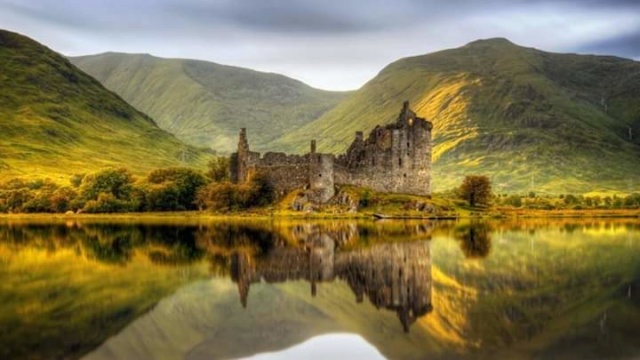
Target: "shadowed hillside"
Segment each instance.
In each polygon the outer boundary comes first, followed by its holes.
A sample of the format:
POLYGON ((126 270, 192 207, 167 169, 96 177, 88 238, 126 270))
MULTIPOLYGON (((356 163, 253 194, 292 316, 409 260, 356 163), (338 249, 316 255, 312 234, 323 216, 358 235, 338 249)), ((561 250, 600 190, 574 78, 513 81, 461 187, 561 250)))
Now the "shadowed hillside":
POLYGON ((184 165, 204 167, 207 155, 205 151, 184 144, 173 136, 158 128, 152 119, 132 107, 115 94, 107 90, 97 81, 78 69, 62 56, 30 39, 14 33, 0 30, 0 131, 0 178, 20 176, 29 177, 50 177, 56 180, 67 180, 70 174, 87 172, 108 166, 126 166, 136 173, 144 173, 156 167, 184 165))
POLYGON ((252 135, 252 145, 258 149, 268 149, 271 141, 319 117, 343 99, 346 93, 324 91, 312 88, 298 81, 279 75, 201 61, 182 59, 166 59, 140 54, 105 53, 97 55, 72 58, 72 62, 121 96, 131 104, 152 116, 160 127, 174 134, 182 140, 193 145, 206 146, 218 151, 230 152, 235 150, 239 129, 245 126, 252 135))
POLYGON ((614 57, 548 53, 534 49, 517 46, 505 39, 492 39, 473 42, 463 47, 399 60, 386 67, 377 76, 339 105, 318 119, 276 141, 272 147, 282 150, 303 152, 307 149, 309 139, 317 138, 320 151, 342 152, 352 140, 354 131, 369 131, 377 124, 394 121, 398 105, 408 99, 418 115, 430 119, 434 125, 434 163, 433 186, 438 191, 458 185, 465 174, 480 173, 490 175, 498 191, 580 192, 595 190, 631 191, 640 185, 640 101, 640 62, 614 57))

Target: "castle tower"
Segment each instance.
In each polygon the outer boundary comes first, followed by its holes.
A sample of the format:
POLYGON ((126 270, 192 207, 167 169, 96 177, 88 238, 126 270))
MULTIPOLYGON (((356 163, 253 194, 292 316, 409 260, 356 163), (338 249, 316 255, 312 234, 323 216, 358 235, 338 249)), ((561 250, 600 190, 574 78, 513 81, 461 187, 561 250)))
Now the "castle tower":
POLYGON ((412 171, 412 176, 405 184, 410 191, 418 194, 427 195, 431 195, 431 168, 432 146, 432 123, 425 119, 419 118, 413 114, 413 118, 409 119, 407 131, 407 144, 409 145, 406 151, 410 158, 409 161, 412 171))
POLYGON ((246 128, 242 128, 239 135, 238 147, 237 152, 232 154, 231 159, 231 178, 232 182, 237 183, 242 183, 247 181, 248 175, 248 165, 249 155, 250 151, 246 132, 246 128))
POLYGON ((421 195, 429 195, 431 192, 431 134, 432 124, 425 119, 419 118, 415 112, 410 109, 408 101, 405 101, 393 131, 391 151, 392 167, 396 181, 395 191, 405 193, 409 193, 421 195))
POLYGON ((238 289, 241 305, 245 308, 247 307, 247 303, 252 277, 255 272, 253 268, 252 260, 249 254, 236 252, 231 255, 231 277, 232 281, 236 282, 238 289))
POLYGON ((324 203, 334 196, 335 192, 334 183, 334 160, 333 155, 329 154, 313 153, 309 153, 309 183, 310 189, 318 191, 320 196, 320 201, 324 203))

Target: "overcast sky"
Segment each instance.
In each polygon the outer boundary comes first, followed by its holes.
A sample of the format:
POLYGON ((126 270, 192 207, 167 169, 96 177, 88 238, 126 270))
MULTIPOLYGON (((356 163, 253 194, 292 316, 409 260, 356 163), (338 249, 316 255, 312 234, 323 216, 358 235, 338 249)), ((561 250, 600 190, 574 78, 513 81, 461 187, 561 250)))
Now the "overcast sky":
POLYGON ((112 51, 136 53, 149 53, 156 56, 201 59, 219 63, 284 74, 322 89, 343 90, 359 88, 389 63, 400 58, 460 46, 480 38, 505 37, 518 44, 550 51, 609 54, 640 60, 640 0, 367 0, 0 0, 0 28, 22 33, 65 55, 82 55, 112 51))

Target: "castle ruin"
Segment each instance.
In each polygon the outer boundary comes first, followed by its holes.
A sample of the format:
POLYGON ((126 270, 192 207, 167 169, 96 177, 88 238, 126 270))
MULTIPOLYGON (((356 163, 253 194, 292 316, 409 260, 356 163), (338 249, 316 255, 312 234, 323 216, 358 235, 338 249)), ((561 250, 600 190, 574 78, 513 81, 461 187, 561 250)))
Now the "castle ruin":
POLYGON ((335 185, 353 185, 370 188, 381 192, 402 193, 427 196, 431 194, 431 137, 432 123, 423 118, 419 118, 409 107, 409 103, 405 101, 396 122, 383 126, 377 125, 365 140, 362 132, 357 132, 354 140, 345 153, 338 156, 316 152, 316 142, 312 139, 309 153, 302 155, 289 155, 284 153, 268 152, 263 155, 250 151, 245 128, 241 129, 237 152, 231 156, 231 171, 232 181, 236 183, 244 183, 257 173, 264 173, 280 196, 296 189, 309 189, 315 201, 325 203, 335 195, 335 185))
POLYGON ((353 292, 357 303, 362 303, 366 297, 377 308, 395 312, 405 332, 409 332, 410 327, 419 318, 433 311, 432 298, 432 280, 430 242, 425 240, 418 241, 377 244, 367 248, 347 251, 337 251, 338 243, 327 234, 315 234, 314 239, 303 247, 276 247, 263 256, 255 257, 247 253, 239 252, 233 253, 231 257, 231 279, 237 284, 242 306, 246 308, 251 284, 266 283, 270 284, 290 281, 307 280, 310 284, 311 296, 317 296, 318 283, 328 283, 338 280, 345 282, 353 292))

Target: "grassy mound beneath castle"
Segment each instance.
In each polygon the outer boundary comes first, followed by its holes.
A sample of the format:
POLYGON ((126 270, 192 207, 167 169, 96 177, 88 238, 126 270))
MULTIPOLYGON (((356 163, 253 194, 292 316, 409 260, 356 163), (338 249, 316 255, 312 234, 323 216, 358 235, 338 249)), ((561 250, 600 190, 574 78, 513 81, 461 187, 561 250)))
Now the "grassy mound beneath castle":
POLYGON ((455 191, 436 193, 429 197, 406 194, 382 193, 370 189, 352 186, 338 186, 335 197, 326 204, 315 204, 304 201, 304 191, 298 190, 291 192, 271 206, 251 210, 251 214, 267 214, 271 216, 304 217, 405 218, 429 218, 433 219, 474 218, 533 217, 640 217, 640 193, 600 196, 563 194, 539 196, 533 193, 525 194, 494 194, 487 205, 470 206, 466 201, 459 198, 455 191))
MULTIPOLYGON (((369 218, 374 216, 389 217, 420 218, 447 218, 466 217, 472 215, 473 210, 464 206, 464 202, 447 196, 437 196, 429 197, 406 194, 384 193, 365 188, 345 185, 336 187, 336 194, 327 204, 316 204, 305 200, 304 190, 296 190, 289 193, 268 209, 270 214, 276 216, 307 217, 365 217, 369 218)), ((256 213, 261 211, 257 208, 256 213)))

